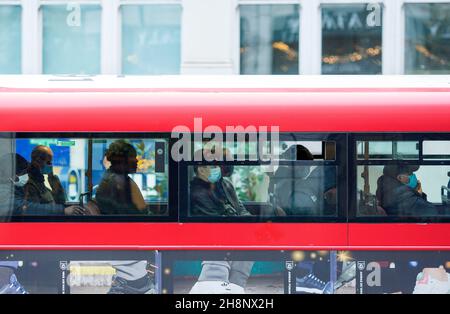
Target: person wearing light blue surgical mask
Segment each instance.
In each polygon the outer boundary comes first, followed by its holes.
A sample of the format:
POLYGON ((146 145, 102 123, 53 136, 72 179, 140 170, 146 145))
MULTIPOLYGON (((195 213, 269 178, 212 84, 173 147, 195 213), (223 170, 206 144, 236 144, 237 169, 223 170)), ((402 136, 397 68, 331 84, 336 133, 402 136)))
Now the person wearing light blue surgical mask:
POLYGON ((18 177, 17 175, 15 180, 12 180, 13 184, 18 187, 23 187, 28 181, 29 177, 27 173, 24 174, 19 176, 18 177))
POLYGON ((378 205, 390 216, 434 216, 438 214, 438 210, 432 203, 427 201, 427 195, 422 190, 421 182, 416 177, 415 173, 420 167, 416 165, 392 164, 384 167, 382 176, 378 178, 376 196, 378 201, 378 205))
MULTIPOLYGON (((58 177, 53 174, 53 168, 52 164, 53 158, 53 151, 48 147, 43 145, 39 145, 34 147, 31 154, 31 162, 28 171, 28 180, 24 187, 25 198, 26 202, 36 204, 47 204, 59 209, 54 212, 58 212, 62 215, 82 215, 83 211, 82 208, 76 207, 64 207, 66 200, 65 191, 58 177), (51 189, 48 189, 45 184, 45 179, 44 175, 47 175, 48 182, 50 185, 51 189)), ((42 214, 48 213, 50 211, 46 210, 42 214)))
POLYGON ((10 175, 6 183, 3 177, 4 172, 0 172, 0 182, 5 183, 0 185, 0 204, 10 203, 9 215, 15 216, 34 215, 67 215, 82 214, 82 209, 77 206, 73 206, 65 207, 61 204, 56 204, 51 202, 45 203, 39 199, 32 197, 32 193, 30 193, 30 184, 33 184, 35 189, 39 187, 36 182, 31 183, 29 182, 37 179, 33 176, 40 172, 30 170, 33 166, 22 156, 15 153, 11 153, 0 157, 0 165, 6 165, 5 168, 13 169, 13 176, 10 175), (5 194, 6 189, 9 192, 5 194), (12 185, 14 189, 10 189, 12 185))
POLYGON ((399 174, 397 177, 398 180, 413 190, 414 190, 420 194, 422 194, 421 186, 420 181, 419 181, 414 173, 405 173, 403 174, 399 174))
MULTIPOLYGON (((195 177, 190 181, 190 215, 195 216, 229 217, 246 216, 251 216, 239 199, 231 180, 227 177, 232 174, 233 170, 230 166, 203 165, 201 166, 194 166, 195 177)), ((252 261, 219 261, 202 261, 202 269, 197 281, 189 292, 193 294, 216 293, 220 294, 227 293, 244 293, 254 262, 252 261)))
POLYGON ((212 183, 214 183, 218 182, 221 178, 221 168, 219 167, 213 167, 211 168, 210 169, 210 173, 208 177, 208 181, 212 183))
POLYGON ((191 212, 193 215, 210 216, 246 216, 250 215, 238 197, 235 189, 230 179, 222 174, 222 166, 210 165, 205 166, 194 166, 194 170, 195 176, 190 183, 191 195, 191 212))

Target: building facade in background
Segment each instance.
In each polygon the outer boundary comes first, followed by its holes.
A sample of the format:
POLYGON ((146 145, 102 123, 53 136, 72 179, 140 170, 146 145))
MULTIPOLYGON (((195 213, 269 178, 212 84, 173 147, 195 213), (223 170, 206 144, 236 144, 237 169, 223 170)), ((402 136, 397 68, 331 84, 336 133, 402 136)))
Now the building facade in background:
POLYGON ((450 0, 380 0, 376 1, 348 0, 73 0, 0 0, 0 74, 71 74, 86 75, 109 74, 129 75, 188 74, 286 74, 291 75, 314 74, 450 74, 450 0))

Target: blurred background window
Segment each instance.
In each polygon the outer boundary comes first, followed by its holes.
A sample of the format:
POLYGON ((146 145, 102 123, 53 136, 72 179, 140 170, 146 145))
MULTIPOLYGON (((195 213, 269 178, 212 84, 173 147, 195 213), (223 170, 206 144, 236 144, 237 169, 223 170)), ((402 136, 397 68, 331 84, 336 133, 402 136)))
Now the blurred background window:
POLYGON ((322 10, 322 74, 382 74, 382 43, 381 10, 382 8, 380 4, 380 13, 375 10, 368 10, 368 4, 339 4, 335 5, 325 5, 321 6, 322 10), (368 23, 370 13, 380 15, 368 23))
POLYGON ((43 74, 100 74, 101 34, 101 7, 98 5, 79 5, 75 3, 69 3, 66 5, 46 5, 42 7, 43 25, 43 74))
POLYGON ((405 62, 405 74, 450 74, 450 3, 422 3, 420 4, 405 4, 406 23, 405 62))
POLYGON ((122 73, 133 75, 180 74, 181 47, 181 5, 125 5, 121 7, 122 25, 122 73))
POLYGON ((22 11, 20 6, 16 5, 0 5, 0 74, 21 74, 21 15, 22 11))
POLYGON ((299 74, 299 30, 300 26, 299 11, 299 5, 244 5, 240 6, 240 74, 299 74))

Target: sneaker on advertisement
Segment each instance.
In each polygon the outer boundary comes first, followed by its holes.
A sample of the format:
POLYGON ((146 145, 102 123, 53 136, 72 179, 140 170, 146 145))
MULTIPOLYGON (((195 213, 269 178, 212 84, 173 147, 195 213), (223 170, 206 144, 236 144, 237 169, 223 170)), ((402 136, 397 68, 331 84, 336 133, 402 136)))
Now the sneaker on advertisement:
POLYGON ((199 281, 192 287, 189 293, 190 294, 231 294, 232 292, 229 283, 222 281, 199 281))
POLYGON ((443 281, 433 277, 431 274, 424 272, 420 272, 417 276, 416 283, 413 294, 450 294, 450 274, 446 274, 447 280, 443 281))
POLYGON ((1 287, 0 288, 0 294, 27 294, 26 290, 24 288, 18 281, 15 275, 13 273, 10 278, 10 283, 1 287))
POLYGON ((305 276, 301 278, 296 278, 296 292, 306 293, 323 294, 331 294, 332 292, 332 287, 331 282, 325 282, 317 278, 314 274, 310 273, 310 274, 305 276))
POLYGON ((245 294, 245 292, 244 288, 236 284, 232 283, 231 282, 228 286, 230 290, 230 293, 233 294, 245 294))
POLYGON ((136 287, 131 285, 132 282, 120 277, 114 276, 112 282, 111 287, 107 294, 155 294, 155 287, 150 277, 146 275, 146 280, 144 285, 140 287, 136 287))
POLYGON ((356 275, 356 262, 352 261, 350 262, 343 262, 342 268, 342 272, 341 274, 335 283, 335 287, 336 291, 338 289, 345 284, 355 279, 356 275))

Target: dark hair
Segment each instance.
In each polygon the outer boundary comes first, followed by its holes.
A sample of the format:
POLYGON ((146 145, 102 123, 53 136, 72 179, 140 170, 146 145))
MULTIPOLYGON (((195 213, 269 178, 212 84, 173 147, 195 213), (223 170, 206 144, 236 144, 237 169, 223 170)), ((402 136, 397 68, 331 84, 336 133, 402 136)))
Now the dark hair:
POLYGON ((300 145, 294 145, 290 146, 287 150, 280 155, 281 160, 282 159, 289 160, 312 160, 315 158, 314 157, 310 151, 304 146, 299 144, 300 145))
POLYGON ((113 164, 117 162, 123 162, 131 156, 136 156, 137 154, 136 149, 129 143, 124 140, 117 140, 110 144, 110 145, 107 150, 106 149, 105 155, 108 161, 109 161, 113 164))
POLYGON ((405 165, 400 164, 396 165, 386 165, 383 170, 383 174, 389 176, 394 177, 394 178, 401 174, 410 174, 416 171, 420 168, 420 166, 414 165, 405 165))

